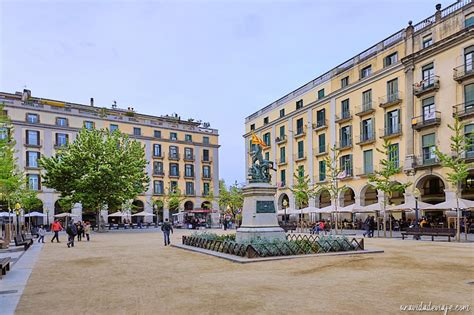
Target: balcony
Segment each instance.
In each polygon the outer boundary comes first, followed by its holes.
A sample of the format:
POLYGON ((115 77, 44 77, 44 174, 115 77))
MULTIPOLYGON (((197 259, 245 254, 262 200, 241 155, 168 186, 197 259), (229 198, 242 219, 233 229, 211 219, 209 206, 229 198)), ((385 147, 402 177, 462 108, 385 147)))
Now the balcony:
POLYGON ((336 146, 337 149, 339 150, 343 150, 352 148, 353 144, 352 143, 352 138, 347 138, 349 139, 346 139, 337 143, 336 146))
POLYGON ((466 162, 472 162, 474 159, 474 145, 470 145, 467 150, 468 151, 463 152, 462 157, 464 159, 469 160, 466 162))
POLYGON ((317 131, 325 129, 328 127, 327 119, 323 119, 325 120, 319 120, 315 123, 313 123, 313 127, 312 125, 314 131, 317 131))
POLYGON ((418 169, 428 168, 437 166, 441 165, 439 160, 436 156, 430 155, 422 155, 420 156, 416 156, 414 163, 413 168, 418 169))
POLYGON ((437 126, 439 126, 441 122, 441 112, 437 111, 434 112, 426 113, 423 115, 412 118, 412 127, 413 129, 418 131, 427 128, 437 126))
POLYGON ((170 172, 169 177, 170 178, 178 178, 180 177, 179 172, 170 172))
POLYGON ((474 70, 472 62, 467 64, 464 64, 453 69, 453 79, 459 83, 462 83, 463 81, 471 78, 474 77, 474 70))
POLYGON ((362 134, 356 138, 356 144, 361 146, 370 144, 375 142, 376 140, 376 138, 375 131, 374 131, 363 134, 362 134))
POLYGON ((203 174, 202 180, 203 179, 205 181, 210 181, 211 179, 211 174, 203 174))
POLYGON ((281 159, 277 159, 277 165, 279 165, 279 166, 287 164, 287 162, 286 158, 279 158, 281 159))
POLYGON ((185 172, 184 178, 187 179, 194 179, 195 177, 194 173, 188 174, 190 173, 186 174, 185 172))
POLYGON ((185 194, 186 195, 184 196, 191 197, 195 196, 195 192, 193 191, 186 191, 185 194))
POLYGON ((461 120, 466 119, 472 117, 474 117, 474 101, 470 101, 468 102, 456 105, 453 106, 453 117, 457 117, 461 120))
POLYGON ((164 158, 164 154, 165 153, 161 152, 157 154, 153 153, 152 157, 156 159, 162 159, 164 158))
POLYGON ((183 161, 184 159, 184 161, 188 161, 190 162, 195 161, 195 156, 193 155, 186 155, 185 153, 183 161))
POLYGON ((298 153, 300 154, 294 154, 294 160, 295 162, 302 161, 306 159, 306 153, 302 152, 298 153))
POLYGON ((210 157, 204 158, 206 157, 202 157, 201 162, 207 164, 208 164, 212 163, 212 159, 210 157))
POLYGON ((168 158, 170 160, 179 160, 180 158, 180 154, 178 153, 171 153, 170 151, 168 158))
POLYGON ((41 140, 35 143, 24 143, 25 148, 26 147, 33 148, 41 148, 43 144, 43 140, 41 140))
POLYGON ((352 119, 352 112, 350 111, 345 111, 340 115, 336 115, 336 117, 335 122, 340 124, 348 121, 352 119))
POLYGON ((66 149, 68 145, 67 143, 63 144, 65 143, 61 144, 55 143, 54 145, 54 149, 57 150, 66 149))
POLYGON ((388 94, 384 96, 379 98, 379 107, 384 108, 386 108, 400 104, 402 101, 402 95, 400 91, 397 91, 391 94, 388 94))
POLYGON ((287 138, 286 135, 280 135, 280 136, 275 138, 275 142, 278 144, 282 144, 287 142, 287 138))
POLYGON ((420 97, 428 93, 438 91, 440 86, 439 77, 440 76, 433 75, 413 85, 414 89, 414 95, 418 97, 420 97))
POLYGON ((159 177, 163 177, 165 175, 164 171, 154 171, 152 175, 152 176, 159 177))
POLYGON ((372 106, 372 102, 367 102, 369 103, 365 103, 357 107, 356 108, 356 115, 360 117, 371 114, 371 113, 375 112, 375 110, 372 106))
POLYGON ((401 124, 397 124, 395 125, 391 125, 384 128, 379 131, 380 136, 379 137, 383 139, 388 139, 400 136, 401 134, 402 136, 402 126, 401 124))
POLYGON ((371 169, 366 170, 364 167, 360 167, 355 169, 356 176, 363 177, 367 177, 369 175, 374 174, 374 170, 372 166, 372 169, 371 169))
POLYGON ((328 154, 329 150, 329 145, 324 145, 326 146, 319 146, 313 149, 313 152, 315 152, 315 156, 318 157, 323 156, 327 154, 328 154))
POLYGON ((294 138, 296 139, 302 137, 306 135, 306 126, 298 128, 297 129, 295 135, 294 133, 294 138))

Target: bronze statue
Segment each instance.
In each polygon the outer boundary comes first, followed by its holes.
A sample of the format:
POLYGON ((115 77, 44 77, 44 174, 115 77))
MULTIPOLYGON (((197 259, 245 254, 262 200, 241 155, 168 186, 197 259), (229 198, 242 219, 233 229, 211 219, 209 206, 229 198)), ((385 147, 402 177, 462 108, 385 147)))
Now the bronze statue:
POLYGON ((250 167, 248 173, 250 183, 268 183, 271 181, 271 177, 270 170, 275 170, 273 167, 273 163, 263 158, 262 151, 262 146, 259 144, 257 144, 254 146, 256 149, 250 153, 252 160, 252 164, 250 167))

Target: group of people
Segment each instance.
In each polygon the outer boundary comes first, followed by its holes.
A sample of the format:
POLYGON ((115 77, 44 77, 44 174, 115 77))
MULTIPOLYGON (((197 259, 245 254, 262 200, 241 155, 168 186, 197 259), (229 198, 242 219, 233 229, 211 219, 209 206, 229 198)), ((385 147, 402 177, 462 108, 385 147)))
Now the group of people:
MULTIPOLYGON (((67 244, 68 248, 70 247, 74 247, 74 242, 76 235, 79 242, 85 237, 87 241, 90 241, 90 236, 91 226, 90 222, 80 222, 82 221, 75 222, 72 220, 70 220, 66 228, 66 232, 68 236, 68 240, 67 244)), ((53 238, 51 240, 52 244, 56 240, 59 244, 59 232, 65 229, 63 227, 60 222, 61 221, 56 220, 51 224, 51 229, 54 234, 53 238)), ((38 231, 39 238, 38 236, 38 241, 44 243, 44 237, 46 233, 43 226, 40 227, 38 231)))
POLYGON ((364 222, 364 225, 365 231, 363 234, 364 238, 366 235, 370 238, 374 237, 374 232, 376 228, 376 224, 375 217, 369 215, 364 222))
POLYGON ((330 231, 331 227, 329 223, 328 224, 325 220, 321 220, 315 224, 310 231, 310 234, 318 234, 322 233, 325 234, 330 231))

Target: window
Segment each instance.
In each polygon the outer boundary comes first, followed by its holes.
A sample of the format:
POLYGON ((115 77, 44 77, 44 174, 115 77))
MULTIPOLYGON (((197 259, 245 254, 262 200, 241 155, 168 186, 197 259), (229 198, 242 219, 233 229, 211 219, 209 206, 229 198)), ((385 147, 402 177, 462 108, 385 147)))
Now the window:
POLYGON ((325 110, 326 109, 322 109, 318 111, 317 110, 316 117, 317 123, 317 127, 321 127, 326 125, 325 110))
POLYGON ((342 172, 341 177, 343 177, 352 176, 353 172, 352 161, 352 156, 350 153, 349 155, 341 156, 340 159, 340 168, 342 172))
POLYGON ((435 76, 434 71, 434 67, 433 63, 431 63, 422 67, 422 79, 423 89, 425 89, 433 85, 434 85, 434 80, 435 76))
POLYGON ((341 88, 343 88, 349 85, 349 76, 347 76, 341 79, 341 88))
POLYGON ((368 118, 370 119, 366 119, 361 122, 361 142, 369 141, 374 139, 374 129, 373 118, 368 118))
POLYGON ((153 183, 153 190, 154 194, 159 195, 165 194, 164 193, 164 184, 162 180, 155 180, 153 183))
POLYGON ((423 121, 430 121, 436 119, 435 105, 434 101, 434 97, 430 97, 422 100, 423 121))
POLYGON ((26 130, 26 144, 29 145, 34 145, 39 146, 40 144, 40 138, 39 131, 26 130))
POLYGON ((364 166, 364 174, 372 174, 373 172, 373 150, 367 150, 363 152, 364 166))
POLYGON ((194 160, 194 158, 193 149, 191 148, 185 148, 184 152, 185 154, 185 159, 188 160, 194 160))
POLYGON ((173 132, 170 132, 170 140, 176 141, 177 139, 177 133, 173 132))
POLYGON ((431 133, 433 134, 429 134, 422 136, 422 148, 423 160, 423 164, 429 164, 434 163, 436 159, 435 150, 435 133, 431 133))
POLYGON ((299 99, 296 103, 296 110, 297 110, 303 107, 303 100, 301 99, 300 101, 299 99))
POLYGON ((422 48, 426 48, 432 45, 433 43, 433 41, 431 35, 423 37, 422 42, 422 48))
POLYGON ((340 129, 340 147, 342 148, 351 146, 352 144, 351 126, 345 126, 340 129))
POLYGON ((300 159, 304 158, 304 141, 299 141, 297 145, 298 147, 298 156, 297 154, 298 159, 300 159))
POLYGON ((298 167, 297 172, 299 177, 303 177, 305 176, 305 172, 304 167, 305 166, 301 165, 299 166, 298 167))
POLYGON ((31 190, 37 191, 40 190, 40 179, 38 174, 29 174, 27 175, 28 183, 28 188, 31 190))
POLYGON ((365 91, 362 94, 362 111, 366 111, 371 109, 372 107, 372 89, 365 91))
POLYGON ((342 101, 341 104, 342 119, 351 117, 350 116, 349 101, 349 99, 346 99, 342 101))
POLYGON ((361 79, 366 77, 370 76, 371 72, 371 65, 370 65, 366 67, 365 67, 361 70, 360 77, 361 79))
POLYGON ((90 121, 84 121, 84 128, 88 129, 86 130, 90 130, 94 129, 94 122, 90 121))
POLYGON ((204 183, 203 186, 203 196, 208 196, 210 191, 210 187, 209 183, 204 183))
POLYGON ((179 152, 178 147, 174 146, 170 146, 169 149, 169 157, 174 159, 178 159, 179 157, 179 152))
POLYGON ((209 144, 210 143, 209 138, 210 137, 204 136, 203 137, 203 143, 205 144, 209 144))
POLYGON ((469 27, 473 25, 474 25, 474 14, 471 14, 465 17, 465 27, 469 27))
POLYGON ((270 133, 268 132, 269 133, 265 133, 263 136, 263 140, 266 146, 270 146, 271 142, 270 137, 270 133))
POLYGON ((171 181, 170 184, 170 191, 172 192, 176 192, 178 189, 178 182, 176 181, 171 181))
POLYGON ((169 167, 171 168, 169 170, 170 176, 175 176, 175 177, 179 176, 179 164, 175 163, 170 163, 169 167))
POLYGON ((153 144, 153 156, 156 157, 161 157, 162 155, 162 149, 161 144, 153 144))
POLYGON ((194 177, 194 166, 191 164, 185 164, 185 177, 194 177))
POLYGON ((110 124, 109 128, 110 132, 115 132, 113 131, 119 130, 119 126, 115 124, 110 124))
POLYGON ((210 159, 209 150, 207 149, 203 149, 203 161, 207 162, 211 160, 210 159))
POLYGON ((39 116, 37 114, 27 113, 27 122, 30 123, 34 124, 39 123, 39 116))
POLYGON ((317 96, 318 100, 319 100, 325 97, 325 92, 324 88, 322 89, 321 89, 317 92, 317 96))
POLYGON ((251 124, 250 126, 250 130, 255 130, 255 124, 251 124))
POLYGON ((297 135, 302 134, 304 131, 304 123, 303 118, 301 118, 297 120, 297 135))
POLYGON ((9 139, 9 129, 5 127, 0 127, 0 140, 5 140, 9 139))
POLYGON ((133 129, 133 135, 138 136, 142 135, 141 134, 141 128, 135 127, 133 129))
POLYGON ((270 159, 269 152, 265 152, 264 159, 268 161, 270 159))
POLYGON ((473 70, 473 66, 474 50, 474 46, 468 46, 464 51, 464 66, 465 74, 471 73, 473 70))
POLYGON ((56 146, 59 147, 66 146, 68 143, 68 135, 63 133, 56 133, 56 146))
POLYGON ((211 177, 210 167, 206 165, 204 165, 203 168, 203 178, 210 179, 208 178, 212 178, 211 177))
POLYGON ((389 103, 397 101, 399 99, 398 92, 398 79, 394 79, 387 82, 387 102, 389 103))
POLYGON ((388 148, 389 153, 388 156, 388 160, 392 162, 397 169, 399 166, 399 144, 397 143, 395 144, 391 144, 388 148))
POLYGON ((40 157, 40 153, 39 152, 27 151, 26 154, 27 157, 26 162, 26 166, 28 167, 37 168, 38 166, 38 161, 40 157))
POLYGON ((325 151, 326 145, 325 138, 325 134, 321 134, 319 135, 318 136, 318 144, 319 148, 318 152, 320 153, 324 153, 325 151))
POLYGON ((469 84, 464 86, 464 99, 465 105, 464 103, 465 108, 464 109, 466 112, 474 109, 474 84, 469 84))
POLYGON ((156 175, 162 175, 164 174, 164 170, 163 163, 159 161, 154 161, 153 164, 153 174, 156 175))
POLYGON ((194 183, 192 182, 186 182, 186 195, 194 195, 194 183))
POLYGON ((56 120, 56 125, 59 126, 64 127, 68 126, 68 122, 67 118, 57 117, 56 120))
POLYGON ((474 156, 474 124, 469 124, 464 126, 464 132, 465 134, 467 147, 466 152, 466 158, 473 158, 474 156))
POLYGON ((186 134, 185 137, 185 141, 188 142, 192 142, 192 135, 188 134, 186 134))
POLYGON ((286 148, 284 147, 280 147, 280 163, 285 163, 286 161, 286 148))
POLYGON ((284 170, 280 170, 280 178, 281 180, 280 187, 285 187, 286 185, 286 170, 282 169, 284 170))
POLYGON ((279 111, 280 115, 279 113, 280 117, 281 118, 285 116, 285 109, 280 109, 280 113, 279 111))
POLYGON ((159 130, 154 130, 154 137, 157 138, 161 138, 161 131, 159 130))
POLYGON ((281 138, 282 140, 285 136, 285 126, 283 125, 284 126, 280 126, 279 131, 280 140, 281 138))
POLYGON ((326 180, 326 161, 323 160, 318 162, 319 166, 319 181, 321 182, 326 180))
POLYGON ((263 122, 264 124, 265 125, 269 123, 269 117, 265 117, 263 122))
POLYGON ((400 110, 398 109, 386 113, 386 119, 385 125, 386 129, 386 135, 396 134, 400 132, 401 132, 400 119, 400 110))
POLYGON ((389 55, 384 58, 384 67, 390 66, 396 63, 397 63, 398 59, 398 53, 396 52, 389 55))

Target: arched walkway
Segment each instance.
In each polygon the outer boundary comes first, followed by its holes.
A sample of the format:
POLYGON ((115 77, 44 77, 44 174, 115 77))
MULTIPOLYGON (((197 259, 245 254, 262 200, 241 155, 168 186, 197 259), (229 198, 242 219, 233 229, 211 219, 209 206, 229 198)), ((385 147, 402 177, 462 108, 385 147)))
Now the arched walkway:
MULTIPOLYGON (((389 204, 392 205, 399 205, 403 203, 404 203, 404 192, 400 192, 396 191, 394 192, 393 192, 391 197, 389 199, 389 204)), ((401 184, 398 182, 393 182, 396 184, 401 184)))
POLYGON ((325 189, 321 191, 317 198, 318 198, 319 204, 319 208, 322 208, 331 205, 331 198, 330 194, 328 190, 325 189))
POLYGON ((366 185, 361 191, 360 197, 361 203, 362 206, 366 206, 377 203, 378 202, 377 191, 372 185, 366 185))
MULTIPOLYGON (((431 174, 422 177, 418 181, 416 188, 418 188, 421 194, 421 201, 433 204, 437 204, 445 201, 445 184, 441 177, 431 174)), ((444 213, 442 210, 432 210, 428 211, 421 211, 430 221, 435 221, 442 220, 444 213)))
POLYGON ((187 210, 192 210, 194 209, 194 205, 192 201, 186 201, 184 204, 184 209, 187 210))
MULTIPOLYGON (((136 213, 138 213, 144 211, 144 203, 140 200, 136 199, 138 200, 134 200, 132 203, 131 211, 132 215, 136 213)), ((131 216, 132 223, 138 223, 139 221, 144 222, 144 217, 131 216)))
POLYGON ((284 206, 289 207, 289 198, 287 194, 285 193, 283 193, 279 196, 278 201, 278 209, 283 209, 286 207, 284 206))
POLYGON ((206 201, 201 204, 201 209, 203 209, 210 210, 212 207, 211 203, 208 201, 206 201))
POLYGON ((470 200, 474 200, 474 170, 470 170, 467 178, 463 184, 462 186, 461 197, 461 198, 470 200))
POLYGON ((341 206, 345 207, 347 206, 355 203, 355 194, 353 189, 349 187, 343 192, 343 197, 341 206))

